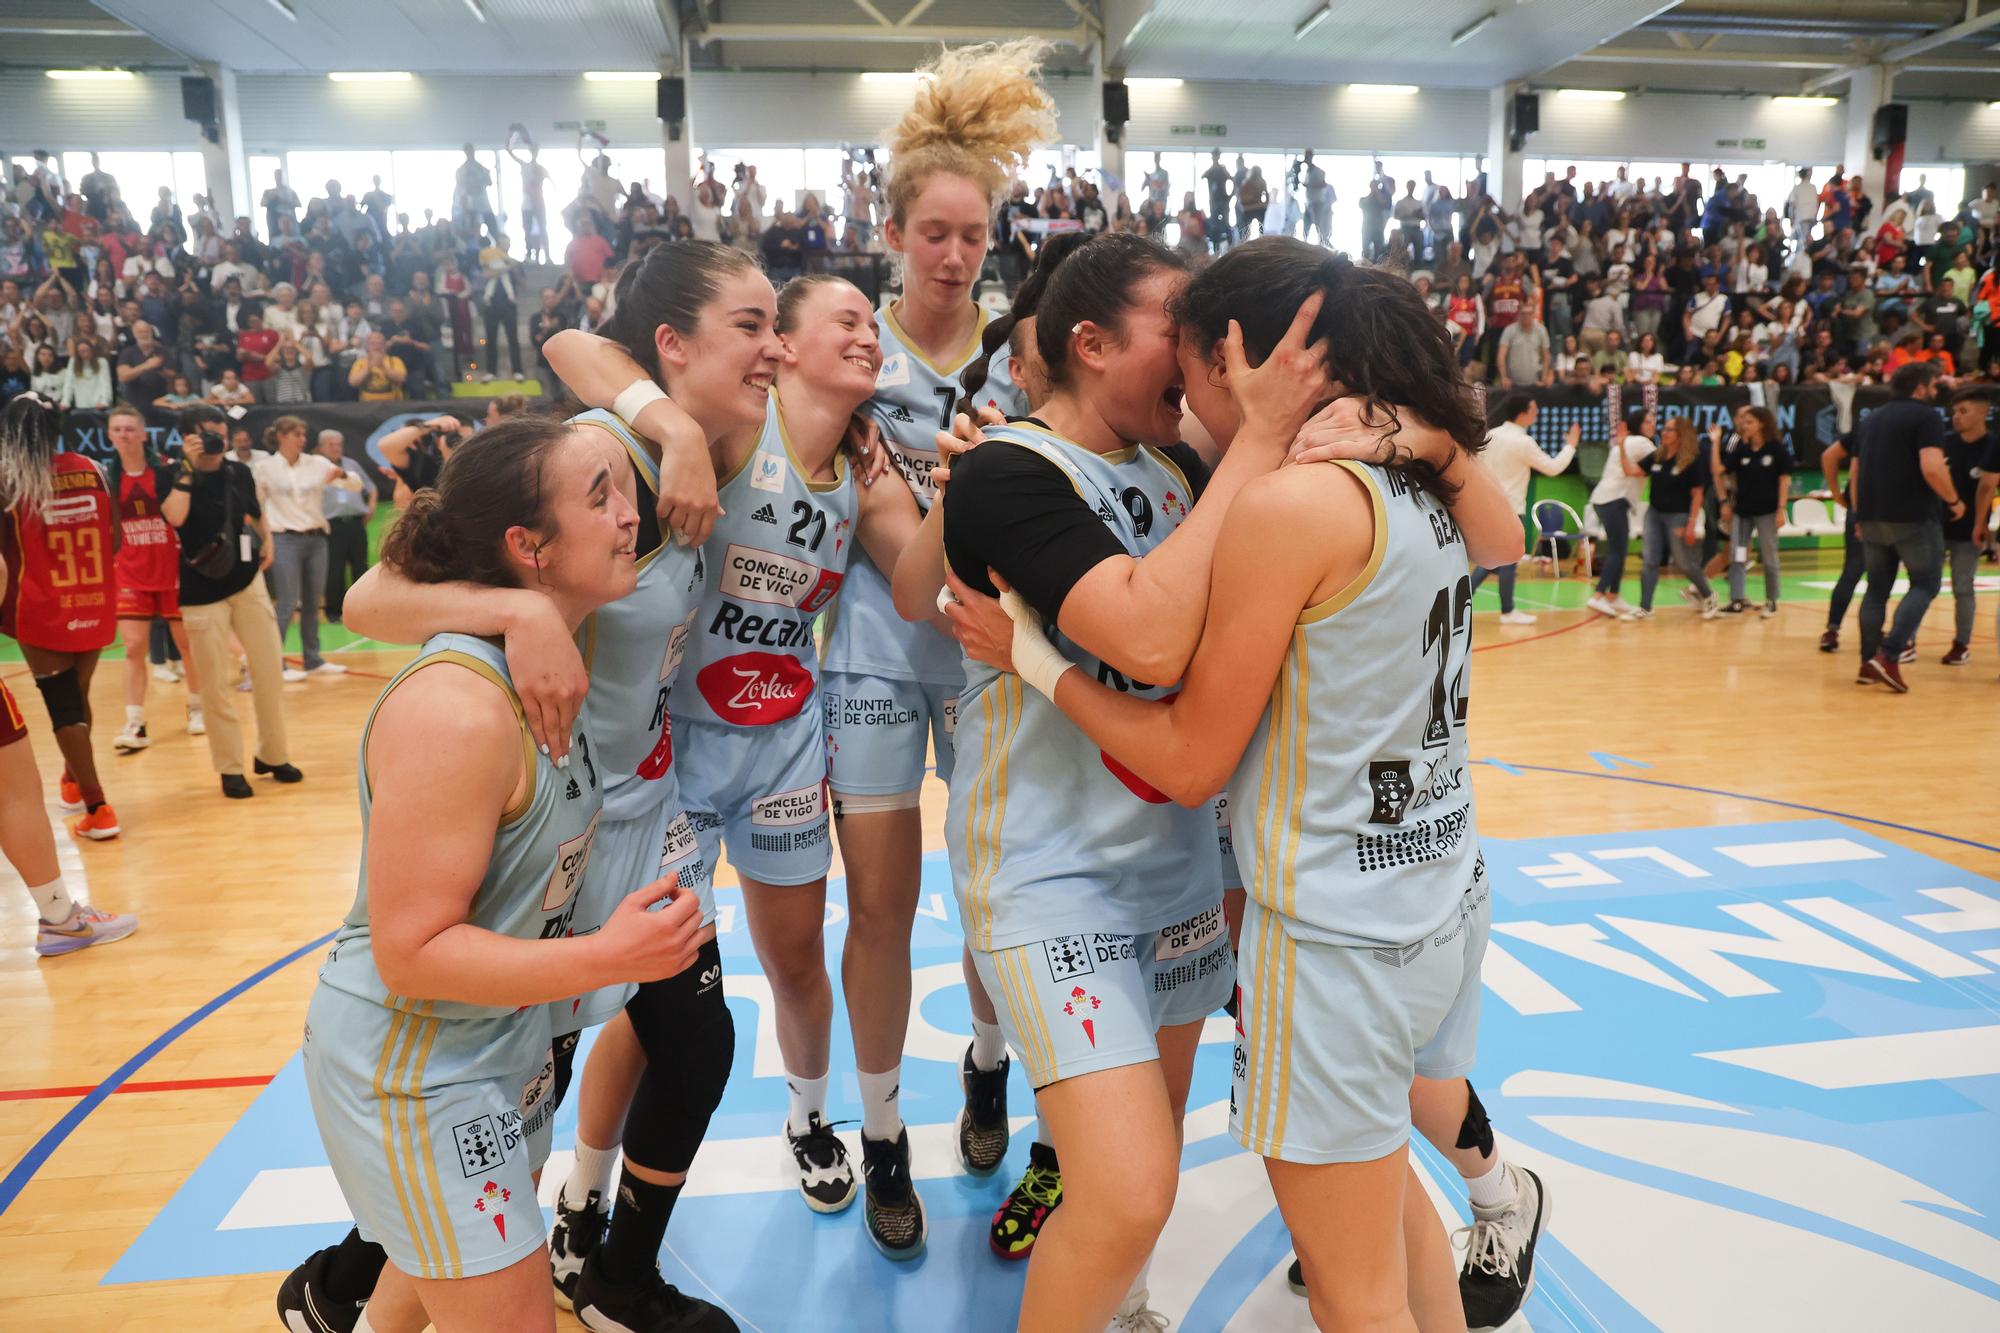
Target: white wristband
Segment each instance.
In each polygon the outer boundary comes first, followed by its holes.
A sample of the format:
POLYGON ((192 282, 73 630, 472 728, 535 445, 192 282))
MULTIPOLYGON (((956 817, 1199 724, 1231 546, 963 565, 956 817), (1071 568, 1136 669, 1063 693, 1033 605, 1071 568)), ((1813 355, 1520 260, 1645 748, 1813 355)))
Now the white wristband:
POLYGON ((612 412, 627 424, 632 425, 641 411, 652 402, 665 399, 669 396, 651 379, 638 379, 618 394, 612 406, 612 412))
POLYGON ((1062 675, 1076 665, 1062 654, 1049 639, 1043 629, 1041 617, 1012 589, 1001 593, 1000 602, 1014 622, 1012 652, 1015 673, 1032 688, 1053 702, 1057 685, 1062 675))

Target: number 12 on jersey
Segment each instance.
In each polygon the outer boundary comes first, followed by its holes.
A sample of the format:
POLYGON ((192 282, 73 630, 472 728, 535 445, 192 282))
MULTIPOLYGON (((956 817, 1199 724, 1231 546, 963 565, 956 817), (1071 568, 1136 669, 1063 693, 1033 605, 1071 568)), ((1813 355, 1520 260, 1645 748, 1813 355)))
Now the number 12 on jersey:
POLYGON ((1463 727, 1468 714, 1467 674, 1470 646, 1470 615, 1471 588, 1469 576, 1461 576, 1454 585, 1438 589, 1425 623, 1422 649, 1426 657, 1436 653, 1436 668, 1422 744, 1427 749, 1447 744, 1454 726, 1463 727))

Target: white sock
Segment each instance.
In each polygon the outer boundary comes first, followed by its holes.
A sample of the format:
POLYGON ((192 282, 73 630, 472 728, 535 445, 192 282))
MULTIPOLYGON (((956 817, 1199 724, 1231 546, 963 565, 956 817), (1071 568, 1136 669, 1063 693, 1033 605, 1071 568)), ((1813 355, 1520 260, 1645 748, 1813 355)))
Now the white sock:
POLYGON ((903 1121, 900 1115, 900 1065, 887 1071, 876 1073, 857 1071, 864 1112, 862 1132, 864 1137, 878 1141, 895 1141, 903 1130, 903 1121))
POLYGON ((143 725, 145 720, 143 706, 127 705, 125 711, 128 724, 143 725))
POLYGON ((998 1023, 986 1023, 974 1016, 971 1020, 972 1035, 971 1056, 974 1066, 981 1071, 990 1071, 998 1067, 1005 1053, 1004 1037, 998 1023))
POLYGON ((608 1198, 610 1178, 619 1154, 618 1146, 600 1148, 587 1145, 579 1138, 576 1142, 574 1164, 562 1187, 561 1198, 565 1207, 576 1209, 584 1206, 591 1192, 598 1192, 601 1201, 608 1198))
POLYGON ((1034 1142, 1053 1148, 1053 1140, 1045 1120, 1041 1114, 1038 1105, 1034 1142))
POLYGON ((1479 1176, 1466 1178, 1470 1202, 1476 1207, 1488 1210, 1504 1207, 1512 1202, 1515 1196, 1514 1185, 1505 1168, 1505 1162, 1496 1155, 1491 1168, 1479 1176))
POLYGON ((823 1116, 829 1079, 828 1074, 814 1078, 805 1078, 787 1071, 786 1076, 789 1103, 788 1126, 794 1134, 803 1134, 807 1129, 809 1115, 817 1113, 823 1116))
POLYGON ((353 1333, 376 1333, 368 1318, 368 1314, 364 1304, 353 1327, 353 1333))
POLYGON ((67 892, 63 877, 59 873, 55 879, 41 886, 30 886, 28 890, 38 909, 41 919, 52 924, 59 924, 68 920, 73 913, 76 905, 67 892))
POLYGON ((1148 1281, 1151 1258, 1150 1253, 1135 1276, 1126 1296, 1119 1307, 1119 1314, 1128 1313, 1144 1306, 1148 1293, 1148 1281))

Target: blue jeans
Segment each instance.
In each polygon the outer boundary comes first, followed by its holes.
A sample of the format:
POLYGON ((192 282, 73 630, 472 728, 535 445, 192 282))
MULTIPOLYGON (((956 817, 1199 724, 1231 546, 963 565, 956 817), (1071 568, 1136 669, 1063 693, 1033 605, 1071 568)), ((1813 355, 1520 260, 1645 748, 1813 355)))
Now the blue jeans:
POLYGON ((1622 584, 1623 571, 1630 543, 1630 500, 1617 500, 1595 505, 1596 510, 1605 529, 1605 540, 1602 567, 1596 586, 1597 593, 1614 597, 1619 594, 1622 584))
POLYGON ((1641 606, 1649 610, 1652 606, 1660 565, 1669 555, 1686 576, 1691 587, 1704 599, 1713 595, 1702 565, 1691 546, 1683 538, 1689 517, 1687 513, 1669 514, 1650 508, 1645 516, 1643 533, 1641 585, 1642 591, 1641 606))
POLYGON ((1733 515, 1729 572, 1730 595, 1733 602, 1744 602, 1746 597, 1748 549, 1754 536, 1763 567, 1766 602, 1776 604, 1780 596, 1780 566, 1778 548, 1779 515, 1773 514, 1759 516, 1733 515))
POLYGON ((274 548, 271 572, 275 583, 276 621, 281 641, 295 611, 299 617, 303 664, 308 671, 323 664, 318 635, 320 599, 326 585, 327 535, 320 532, 274 532, 274 548))
POLYGON ((1941 526, 1937 521, 1901 523, 1863 519, 1867 584, 1860 610, 1861 656, 1864 663, 1879 652, 1894 661, 1912 641, 1928 608, 1941 589, 1945 549, 1941 526), (1907 570, 1909 587, 1885 636, 1883 627, 1889 599, 1899 564, 1907 570))
POLYGON ((1474 592, 1489 575, 1496 575, 1502 614, 1514 611, 1514 594, 1518 566, 1511 564, 1493 570, 1478 567, 1472 575, 1470 585, 1474 592))
POLYGON ((1956 643, 1969 644, 1976 621, 1976 598, 1975 583, 1979 558, 1979 547, 1971 540, 1951 540, 1948 544, 1949 563, 1954 604, 1954 639, 1956 643))
POLYGON ((1850 510, 1845 521, 1843 567, 1829 598, 1827 629, 1838 632, 1865 570, 1865 543, 1855 535, 1855 521, 1850 510))

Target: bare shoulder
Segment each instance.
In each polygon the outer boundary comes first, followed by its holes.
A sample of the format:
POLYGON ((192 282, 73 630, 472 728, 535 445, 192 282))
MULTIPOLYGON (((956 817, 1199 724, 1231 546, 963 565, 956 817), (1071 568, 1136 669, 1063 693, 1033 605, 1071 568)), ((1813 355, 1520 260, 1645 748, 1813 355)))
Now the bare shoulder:
POLYGON ((370 728, 368 761, 371 773, 379 773, 385 760, 392 760, 400 770, 449 771, 457 775, 452 781, 462 783, 467 775, 486 774, 511 788, 519 776, 520 725, 510 697, 498 683, 468 666, 446 661, 425 666, 400 682, 380 704, 370 728))

